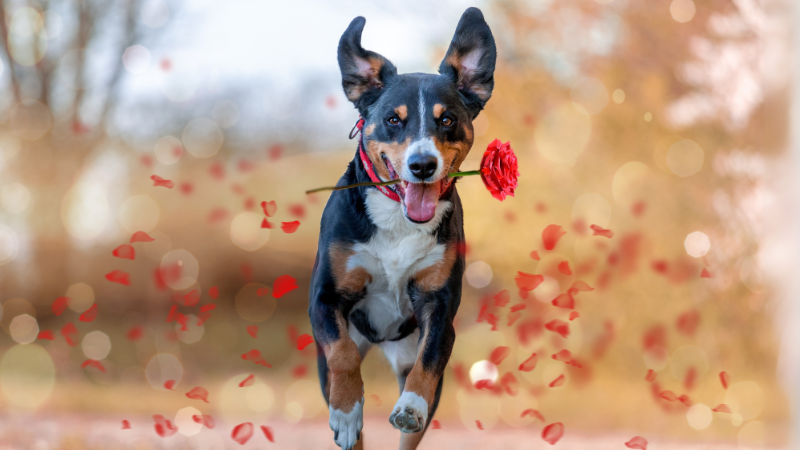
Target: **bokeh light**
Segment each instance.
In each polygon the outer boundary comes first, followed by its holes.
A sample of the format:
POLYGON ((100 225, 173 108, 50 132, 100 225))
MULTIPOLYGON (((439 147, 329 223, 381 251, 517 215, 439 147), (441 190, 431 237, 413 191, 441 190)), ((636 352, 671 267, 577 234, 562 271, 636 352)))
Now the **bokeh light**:
POLYGON ((670 7, 670 13, 673 19, 678 22, 683 23, 691 21, 697 11, 694 2, 691 0, 672 0, 670 7))
POLYGON ((646 201, 649 197, 653 174, 650 168, 642 162, 636 161, 630 161, 621 166, 615 173, 612 180, 611 187, 612 195, 616 203, 624 208, 630 208, 637 203, 646 201))
POLYGON ((703 430, 709 427, 713 419, 713 415, 711 409, 707 406, 701 403, 691 405, 686 414, 686 418, 689 426, 696 430, 703 430))
POLYGON ((760 386, 754 381, 742 381, 734 384, 730 386, 725 395, 725 403, 735 412, 740 414, 743 420, 750 420, 758 417, 763 410, 765 402, 764 393, 760 386))
POLYGON ((88 359, 97 360, 102 360, 107 357, 111 350, 111 342, 109 336, 98 330, 87 333, 84 337, 81 346, 84 354, 88 359))
POLYGON ((666 164, 672 172, 680 177, 687 177, 695 174, 702 168, 704 157, 704 150, 692 140, 682 140, 677 142, 670 147, 666 156, 666 164))
POLYGON ((37 317, 36 309, 34 307, 29 301, 23 298, 13 298, 3 303, 3 311, 2 318, 0 318, 0 325, 7 333, 11 334, 10 327, 12 320, 18 316, 23 315, 28 315, 35 318, 37 317))
POLYGON ((230 229, 230 237, 232 242, 238 247, 247 251, 255 251, 262 247, 268 242, 270 235, 270 230, 265 228, 261 228, 261 224, 263 216, 249 211, 245 211, 236 216, 231 222, 230 229))
POLYGON ((47 400, 53 389, 56 379, 55 365, 49 353, 40 346, 33 344, 14 346, 7 351, 0 362, 0 385, 8 406, 16 409, 27 410, 35 410, 47 400))
POLYGON ((277 302, 275 298, 269 294, 270 290, 267 286, 257 283, 248 283, 237 292, 234 300, 237 314, 243 319, 249 322, 263 322, 271 316, 277 307, 277 302))
POLYGON ((470 393, 460 388, 456 395, 456 399, 458 403, 458 410, 463 426, 469 430, 475 432, 484 432, 478 429, 477 421, 479 421, 483 430, 489 430, 495 427, 500 419, 499 414, 499 404, 500 400, 497 396, 485 393, 470 393))
POLYGON ((493 275, 491 267, 486 263, 482 261, 476 261, 469 264, 465 272, 465 276, 468 283, 475 288, 482 288, 486 286, 491 282, 493 275))
POLYGON ((474 385, 477 381, 484 380, 488 380, 495 382, 498 376, 498 370, 496 365, 487 360, 476 361, 470 368, 469 373, 470 380, 474 385))
POLYGON ((19 183, 10 183, 2 188, 0 192, 0 202, 7 211, 11 213, 21 213, 28 207, 31 198, 29 190, 23 185, 19 183))
POLYGON ((9 326, 9 332, 13 340, 20 344, 27 344, 33 342, 38 335, 39 329, 37 321, 33 316, 26 314, 22 314, 13 318, 9 326))
POLYGON ((16 257, 19 250, 19 244, 17 236, 14 231, 7 227, 0 225, 0 266, 4 265, 12 261, 16 257))
POLYGON ((585 77, 577 81, 573 86, 570 94, 573 104, 578 111, 585 114, 594 115, 599 113, 604 109, 608 102, 609 98, 608 92, 602 81, 594 78, 585 77))
POLYGON ((694 231, 696 232, 689 233, 684 241, 684 246, 687 253, 692 257, 699 258, 706 255, 710 249, 710 240, 707 235, 699 231, 694 231))
POLYGON ((168 5, 162 0, 147 0, 142 5, 140 13, 143 22, 147 27, 156 28, 163 26, 167 21, 169 19, 170 13, 168 5))
POLYGON ((180 361, 175 355, 167 353, 160 353, 153 356, 147 364, 145 372, 147 380, 152 388, 158 390, 167 390, 163 385, 168 381, 173 380, 176 386, 182 379, 184 371, 183 366, 180 361))
POLYGON ((168 252, 161 258, 160 270, 168 276, 164 277, 164 282, 170 287, 175 290, 184 290, 196 283, 200 268, 199 262, 192 253, 184 249, 178 249, 168 252))
POLYGON ((105 229, 109 216, 109 207, 106 188, 100 183, 95 181, 83 181, 76 184, 64 195, 61 206, 61 218, 64 225, 71 236, 82 241, 90 241, 98 237, 105 229))
POLYGON ((573 223, 582 223, 587 230, 590 225, 595 224, 603 228, 607 228, 611 218, 611 207, 607 200, 601 195, 597 193, 583 194, 574 201, 572 211, 572 219, 573 223))
POLYGON ((553 162, 566 164, 571 166, 584 149, 590 137, 592 126, 590 117, 586 114, 579 112, 570 104, 561 104, 546 113, 536 127, 534 136, 537 149, 545 158, 553 162))
POLYGON ((188 314, 185 329, 183 325, 179 323, 175 325, 175 330, 180 341, 186 344, 192 344, 200 341, 205 331, 205 327, 201 322, 198 317, 193 314, 188 314))
POLYGON ((89 309, 95 301, 95 297, 93 288, 90 285, 80 282, 70 285, 64 295, 65 297, 69 298, 68 307, 75 312, 81 313, 89 309))
POLYGON ((193 120, 187 124, 183 131, 182 137, 182 141, 186 150, 196 158, 208 158, 217 154, 222 146, 224 140, 224 136, 218 125, 210 119, 204 118, 199 118, 193 120))
POLYGON ((134 74, 139 74, 145 72, 148 68, 150 64, 151 58, 149 50, 145 47, 141 45, 134 45, 127 48, 123 54, 122 58, 125 69, 134 74))
POLYGON ((174 418, 174 423, 177 427, 180 433, 186 436, 191 436, 195 435, 201 431, 203 427, 202 423, 198 423, 194 421, 193 416, 202 414, 198 409, 191 407, 186 407, 179 409, 174 418))
POLYGON ((132 234, 138 231, 148 232, 154 229, 158 222, 160 217, 160 211, 157 203, 149 195, 134 195, 126 199, 121 203, 118 214, 118 218, 121 225, 128 233, 132 234))

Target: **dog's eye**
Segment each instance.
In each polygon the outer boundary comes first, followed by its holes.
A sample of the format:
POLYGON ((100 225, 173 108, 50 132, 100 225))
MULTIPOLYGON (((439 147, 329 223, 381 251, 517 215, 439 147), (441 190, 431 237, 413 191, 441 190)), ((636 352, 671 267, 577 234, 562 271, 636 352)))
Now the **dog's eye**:
POLYGON ((391 125, 397 125, 400 123, 400 119, 398 117, 394 116, 387 119, 387 122, 391 125))
POLYGON ((448 117, 444 117, 441 121, 441 124, 446 127, 453 125, 454 121, 452 118, 448 117))

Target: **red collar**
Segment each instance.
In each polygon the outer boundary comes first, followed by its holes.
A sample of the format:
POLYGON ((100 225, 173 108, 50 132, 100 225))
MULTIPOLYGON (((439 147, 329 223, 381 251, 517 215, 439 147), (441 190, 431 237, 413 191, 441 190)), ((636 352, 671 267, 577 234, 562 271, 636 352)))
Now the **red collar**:
MULTIPOLYGON (((354 138, 356 134, 360 134, 358 148, 360 158, 367 174, 372 182, 378 183, 383 182, 378 176, 375 171, 372 163, 365 152, 363 142, 363 127, 365 123, 364 119, 360 117, 351 131, 350 138, 354 138)), ((396 191, 387 186, 375 186, 377 189, 389 198, 397 202, 401 202, 400 197, 396 191)), ((452 184, 453 178, 449 178, 446 183, 442 183, 439 197, 446 193, 452 184)))

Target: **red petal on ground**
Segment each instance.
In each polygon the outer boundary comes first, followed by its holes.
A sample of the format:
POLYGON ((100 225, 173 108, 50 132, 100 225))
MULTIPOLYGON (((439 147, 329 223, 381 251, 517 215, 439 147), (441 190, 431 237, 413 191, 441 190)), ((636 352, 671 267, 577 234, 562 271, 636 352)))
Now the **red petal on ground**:
POLYGON ((245 444, 249 441, 253 434, 254 430, 253 423, 248 422, 237 425, 233 430, 231 435, 232 439, 241 445, 245 444))
POLYGON ((542 239, 545 250, 553 250, 562 236, 566 234, 559 225, 551 224, 544 229, 542 233, 542 239))
POLYGON ((257 338, 258 326, 252 325, 248 326, 247 326, 246 330, 249 335, 254 338, 257 338))
POLYGON ((123 271, 119 270, 114 270, 106 274, 105 277, 108 281, 124 285, 125 286, 130 286, 130 278, 129 274, 123 271))
POLYGON ((201 400, 209 404, 208 398, 209 392, 205 388, 197 386, 199 387, 195 387, 185 394, 187 398, 201 400))
POLYGON ((295 232, 300 225, 300 221, 294 221, 292 222, 282 222, 281 225, 281 229, 286 233, 290 234, 295 232))
POLYGON ((569 266, 569 262, 567 261, 563 261, 558 264, 557 268, 560 273, 564 275, 568 276, 572 275, 572 271, 569 266))
POLYGON ((95 302, 91 307, 80 315, 79 321, 88 323, 93 321, 96 319, 98 311, 98 307, 95 302))
POLYGON ((212 416, 208 415, 193 415, 192 418, 194 422, 199 423, 203 425, 207 428, 212 429, 215 427, 215 422, 212 416))
POLYGON ((712 409, 712 411, 724 413, 732 413, 731 409, 728 405, 724 404, 719 404, 718 406, 712 409))
POLYGON ((274 443, 274 436, 272 431, 270 427, 261 425, 263 426, 260 427, 264 434, 266 438, 269 442, 274 443))
POLYGON ((293 290, 298 288, 296 281, 294 278, 288 275, 279 276, 274 282, 272 290, 273 290, 272 294, 274 298, 280 298, 287 293, 293 290))
POLYGON ((502 290, 492 298, 495 300, 494 305, 498 307, 504 307, 510 300, 510 295, 507 290, 502 290))
POLYGON ((574 309, 574 298, 568 293, 562 294, 556 297, 552 302, 554 306, 567 309, 574 309))
POLYGON ((175 184, 173 181, 165 179, 161 177, 156 175, 152 175, 150 178, 154 181, 153 187, 165 187, 169 189, 173 188, 175 184))
POLYGON ((525 291, 532 291, 537 287, 544 281, 544 277, 541 275, 530 274, 522 272, 518 272, 518 274, 515 278, 516 284, 519 289, 525 291))
POLYGON ((545 324, 545 329, 551 331, 560 335, 565 338, 569 335, 569 324, 559 319, 555 319, 545 324))
POLYGON ((251 386, 254 384, 255 378, 253 374, 251 374, 240 383, 239 382, 239 387, 244 387, 251 386))
POLYGON ((60 316, 67 307, 68 307, 69 299, 68 297, 59 297, 52 303, 51 308, 53 312, 56 316, 60 316))
POLYGON ((674 402, 678 400, 678 396, 673 392, 669 390, 664 390, 666 391, 662 391, 657 395, 661 398, 665 400, 670 402, 674 402))
POLYGON ((303 334, 298 337, 297 342, 297 349, 302 351, 303 349, 309 345, 314 342, 314 340, 310 335, 306 334, 303 334))
POLYGON ((54 340, 55 336, 53 331, 51 330, 41 330, 37 336, 37 339, 44 340, 54 340))
POLYGON ((594 224, 589 227, 593 230, 593 236, 601 236, 609 238, 611 238, 614 236, 614 232, 608 229, 605 229, 597 225, 594 224))
POLYGON ((132 236, 130 240, 130 244, 137 242, 151 242, 155 240, 146 233, 142 231, 136 231, 132 236))
POLYGON ((551 387, 557 387, 561 386, 565 384, 566 380, 565 375, 561 374, 551 382, 548 386, 551 387))
POLYGON ((78 331, 74 324, 68 322, 61 328, 60 333, 64 337, 66 341, 69 346, 73 347, 77 346, 78 331))
POLYGON ((545 427, 542 432, 542 439, 551 445, 555 445, 562 437, 564 433, 564 427, 562 423, 556 422, 545 427))
POLYGON ((493 350, 489 357, 489 361, 495 365, 499 365, 510 353, 510 348, 505 346, 500 346, 493 350))
POLYGON ((118 247, 112 251, 112 255, 119 258, 126 259, 135 260, 135 249, 131 245, 127 244, 123 244, 118 247))
POLYGON ((135 341, 139 340, 143 335, 143 330, 142 326, 138 325, 132 328, 126 333, 126 337, 128 340, 135 341))
POLYGON ((527 359, 522 363, 520 365, 518 369, 523 372, 529 372, 535 369, 538 361, 537 353, 533 353, 532 356, 527 359))
POLYGON ((648 441, 644 438, 640 436, 634 436, 632 439, 625 443, 625 446, 632 449, 647 450, 648 441))
POLYGON ((731 376, 724 371, 721 371, 719 375, 720 381, 724 389, 728 389, 728 386, 730 382, 730 377, 731 376))
POLYGON ((200 296, 200 290, 194 289, 182 297, 183 301, 183 305, 189 307, 194 307, 199 302, 200 296))

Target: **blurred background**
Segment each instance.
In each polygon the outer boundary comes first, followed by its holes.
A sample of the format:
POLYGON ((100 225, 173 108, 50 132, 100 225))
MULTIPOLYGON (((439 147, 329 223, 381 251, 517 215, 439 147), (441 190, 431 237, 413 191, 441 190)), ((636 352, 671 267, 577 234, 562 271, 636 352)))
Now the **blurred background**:
MULTIPOLYGON (((237 424, 252 422, 255 433, 243 448, 335 449, 316 375, 315 345, 297 345, 311 331, 306 312, 309 280, 326 193, 305 196, 306 189, 334 184, 354 155, 355 143, 346 138, 358 114, 342 94, 335 50, 340 36, 355 15, 367 17, 362 45, 389 58, 401 72, 435 72, 466 6, 481 7, 499 46, 494 96, 474 123, 476 142, 463 170, 477 169, 483 149, 494 139, 510 141, 519 159, 521 176, 516 196, 497 203, 475 177, 458 183, 464 205, 468 266, 456 326, 458 335, 436 418, 441 429, 430 430, 420 449, 550 448, 540 435, 545 424, 564 423, 560 448, 620 448, 636 434, 648 439, 651 448, 793 448, 800 363, 796 274, 798 263, 798 147, 793 104, 795 4, 789 0, 463 0, 384 2, 153 0, 2 0, 0 11, 0 388, 0 449, 242 449, 231 434, 237 424), (578 280, 594 289, 574 294, 576 314, 550 304, 578 280), (520 290, 518 272, 545 276, 533 291, 520 290), (551 224, 567 232, 548 250, 542 232, 551 224), (276 208, 264 229, 261 201, 274 201, 276 208), (518 369, 535 352, 537 364, 531 371, 518 369), (598 236, 591 224, 612 231, 598 236)), ((366 449, 395 448, 400 435, 387 420, 398 393, 394 375, 379 349, 364 359, 366 449)))

